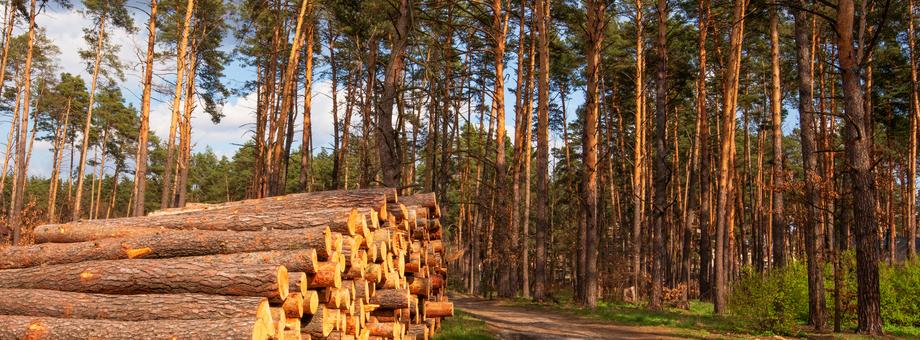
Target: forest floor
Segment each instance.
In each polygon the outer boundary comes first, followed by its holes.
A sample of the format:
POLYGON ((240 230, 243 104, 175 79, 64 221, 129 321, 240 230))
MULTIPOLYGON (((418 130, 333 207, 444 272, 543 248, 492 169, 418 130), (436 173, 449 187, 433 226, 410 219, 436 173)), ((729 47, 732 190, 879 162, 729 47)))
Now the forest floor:
MULTIPOLYGON (((659 326, 649 326, 621 324, 603 320, 597 320, 573 314, 532 305, 519 304, 512 301, 490 300, 463 294, 453 293, 451 299, 462 313, 461 319, 469 315, 485 322, 488 332, 501 339, 653 339, 722 338, 724 335, 715 335, 703 330, 693 330, 659 326)), ((477 326, 466 320, 468 327, 474 328, 477 326)), ((458 338, 480 338, 476 337, 455 337, 458 338)))

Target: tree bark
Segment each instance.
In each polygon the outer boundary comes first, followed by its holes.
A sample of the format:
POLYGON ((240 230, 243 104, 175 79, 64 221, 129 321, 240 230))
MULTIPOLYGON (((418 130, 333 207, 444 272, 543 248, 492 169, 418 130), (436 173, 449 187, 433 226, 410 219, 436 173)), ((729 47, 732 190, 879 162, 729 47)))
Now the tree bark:
POLYGON ((155 339, 174 338, 190 339, 199 338, 244 339, 266 339, 272 334, 262 320, 251 318, 188 320, 164 320, 130 321, 98 320, 51 318, 38 318, 26 316, 0 316, 0 338, 17 339, 112 339, 147 338, 155 339))
POLYGON ((145 60, 144 79, 143 83, 144 87, 141 108, 140 126, 138 138, 138 146, 136 156, 136 165, 134 190, 134 205, 132 211, 132 216, 143 216, 145 211, 145 202, 147 163, 149 123, 150 106, 152 87, 152 76, 156 37, 156 24, 157 0, 151 0, 151 9, 149 19, 147 54, 145 60))
POLYGON ((177 320, 238 318, 248 318, 257 319, 268 315, 269 304, 266 298, 258 297, 212 295, 200 294, 154 294, 120 295, 94 294, 35 289, 12 289, 0 289, 0 293, 6 298, 0 300, 0 315, 14 315, 77 319, 101 319, 125 321, 136 321, 170 319, 177 320))
POLYGON ((920 119, 920 95, 918 95, 918 80, 917 59, 915 47, 914 22, 914 0, 909 0, 908 42, 909 50, 909 59, 911 66, 911 105, 910 128, 908 167, 908 177, 907 181, 908 187, 906 216, 908 236, 908 255, 911 260, 917 258, 917 246, 916 248, 917 228, 916 205, 917 190, 915 181, 917 177, 917 149, 918 127, 920 119))
MULTIPOLYGON (((185 70, 186 50, 194 7, 195 0, 187 0, 187 5, 185 10, 181 36, 177 48, 177 60, 176 83, 174 91, 174 96, 172 104, 172 112, 169 135, 167 143, 167 152, 162 183, 160 207, 162 209, 173 207, 173 198, 172 194, 174 165, 175 142, 176 126, 178 122, 183 88, 183 79, 185 70)), ((77 200, 79 201, 79 184, 77 200)))
MULTIPOLYGON (((26 150, 26 143, 28 128, 28 117, 30 105, 31 85, 31 70, 35 32, 36 0, 32 0, 30 4, 27 54, 26 55, 23 86, 24 90, 22 107, 22 111, 20 115, 21 121, 19 127, 19 139, 16 145, 17 149, 16 168, 15 172, 16 176, 13 188, 12 201, 10 212, 9 224, 12 229, 12 240, 15 245, 19 242, 21 234, 21 212, 24 200, 27 169, 26 150)), ((93 100, 90 99, 90 106, 93 100)), ((5 173, 6 169, 1 170, 5 173)))
POLYGON ((700 242, 699 247, 700 259, 699 290, 701 299, 709 299, 711 295, 712 276, 711 225, 711 165, 710 161, 709 114, 707 107, 707 86, 706 82, 707 70, 707 58, 706 43, 710 18, 710 0, 700 0, 699 4, 700 18, 698 23, 699 29, 699 62, 700 68, 697 80, 697 112, 700 123, 700 169, 699 173, 700 181, 700 242))
MULTIPOLYGON (((23 246, 8 247, 0 250, 0 269, 24 268, 45 265, 73 263, 96 260, 171 258, 175 257, 241 253, 275 250, 290 250, 284 254, 303 256, 315 264, 319 252, 324 258, 331 254, 331 236, 327 228, 320 227, 311 229, 243 232, 223 231, 163 231, 155 234, 117 238, 109 238, 77 243, 51 243, 23 246)), ((304 271, 299 269, 292 266, 291 270, 304 271)))
POLYGON ((399 0, 399 14, 395 26, 390 58, 386 68, 383 86, 383 95, 378 105, 377 130, 377 145, 382 173, 382 180, 384 187, 399 188, 401 183, 402 154, 401 143, 392 125, 393 108, 399 89, 399 80, 405 64, 404 57, 408 42, 408 37, 410 33, 410 22, 412 7, 410 0, 399 0))
POLYGON ((549 137, 549 41, 547 27, 551 22, 548 0, 537 0, 535 5, 536 9, 537 37, 539 52, 537 128, 536 171, 536 196, 534 221, 536 227, 535 238, 534 294, 535 301, 541 301, 545 298, 547 281, 546 268, 547 261, 546 244, 547 231, 549 230, 549 137))
MULTIPOLYGON (((812 64, 812 55, 810 37, 813 29, 806 10, 795 10, 795 30, 796 50, 799 78, 799 120, 805 182, 805 202, 819 202, 816 184, 822 181, 817 171, 816 146, 814 120, 812 64)), ((809 291, 809 323, 819 331, 825 328, 827 320, 823 285, 824 281, 822 255, 817 221, 818 213, 815 204, 806 204, 804 226, 806 237, 806 245, 809 291)), ((774 65, 773 68, 774 90, 772 95, 774 104, 773 119, 777 120, 780 116, 779 83, 778 39, 776 31, 776 12, 771 14, 771 39, 774 45, 772 55, 774 65)), ((784 228, 777 229, 777 223, 782 223, 782 216, 777 220, 776 209, 782 207, 774 204, 773 234, 774 240, 774 258, 782 256, 783 247, 776 248, 777 241, 783 242, 784 228)), ((782 173, 775 171, 778 165, 774 164, 774 182, 781 181, 782 173)), ((774 126, 774 143, 782 143, 776 136, 778 128, 774 126)), ((781 191, 774 191, 774 203, 777 195, 781 195, 781 191)), ((777 260, 773 262, 777 267, 784 264, 777 260)), ((774 146, 774 153, 782 150, 778 147, 774 146)), ((799 6, 806 6, 805 1, 800 1, 799 6)), ((775 187, 782 184, 774 184, 775 187)))
POLYGON ((311 123, 313 72, 313 59, 314 37, 316 25, 313 8, 311 0, 308 17, 309 15, 306 31, 306 38, 304 56, 305 67, 304 74, 304 86, 303 119, 302 134, 301 157, 300 183, 301 191, 306 192, 312 191, 312 167, 311 163, 312 157, 312 121, 311 123))
POLYGON ((855 232, 858 292, 857 296, 858 332, 874 335, 883 335, 880 309, 879 274, 878 261, 880 254, 875 208, 876 187, 873 154, 872 122, 871 113, 866 110, 863 90, 860 85, 861 64, 863 45, 858 52, 853 49, 853 37, 855 9, 854 0, 840 0, 837 5, 836 18, 836 28, 839 65, 841 69, 846 123, 845 135, 846 155, 849 167, 853 201, 853 221, 855 232))
POLYGON ((727 273, 729 269, 727 265, 730 251, 730 245, 728 240, 731 229, 733 210, 733 194, 734 162, 735 146, 734 137, 736 128, 735 119, 735 111, 737 102, 744 24, 744 18, 746 14, 747 0, 735 2, 733 13, 734 18, 729 41, 729 59, 724 70, 721 118, 721 138, 722 142, 719 158, 719 187, 717 205, 717 219, 716 238, 714 298, 714 310, 717 315, 725 313, 727 273))
POLYGON ((635 298, 633 302, 637 302, 642 286, 640 278, 641 274, 641 246, 642 240, 641 231, 642 219, 644 214, 645 190, 643 173, 645 157, 645 128, 644 124, 645 120, 644 74, 645 70, 643 9, 642 0, 635 0, 636 13, 635 18, 637 31, 636 36, 635 107, 635 129, 634 162, 632 182, 633 192, 632 251, 632 284, 634 288, 635 298))
POLYGON ((667 67, 667 23, 668 9, 666 0, 657 0, 657 13, 658 21, 656 46, 657 52, 655 105, 656 109, 656 118, 654 186, 653 225, 653 245, 651 250, 653 255, 652 289, 649 298, 649 307, 654 310, 661 309, 662 299, 662 289, 665 279, 665 267, 668 256, 665 240, 665 233, 670 231, 671 227, 666 219, 668 212, 668 200, 667 193, 671 175, 671 166, 668 162, 667 133, 668 116, 667 109, 668 80, 667 67))
POLYGON ((225 295, 266 297, 273 301, 282 302, 288 293, 287 271, 284 266, 272 265, 241 265, 233 263, 202 263, 194 259, 175 258, 171 259, 150 260, 140 259, 105 261, 93 261, 70 264, 53 265, 0 271, 0 288, 44 289, 88 293, 127 294, 162 293, 199 293, 225 295))
MULTIPOLYGON (((785 228, 783 199, 784 181, 782 138, 782 102, 780 85, 779 44, 777 10, 774 5, 770 10, 771 74, 771 88, 770 97, 772 120, 772 143, 773 151, 772 169, 773 173, 772 214, 772 228, 773 266, 780 269, 786 265, 785 254, 785 228)), ((800 114, 802 124, 808 115, 808 123, 812 125, 813 119, 809 114, 800 114)), ((806 169, 806 173, 816 170, 814 168, 806 169)), ((806 180, 806 186, 813 184, 810 180, 806 180)), ((808 159, 811 155, 802 157, 808 159)), ((806 133, 803 128, 802 135, 806 133)), ((811 203, 816 201, 807 200, 811 203)), ((813 161, 811 165, 816 165, 813 161)), ((806 167, 810 166, 806 162, 806 167)))
POLYGON ((585 275, 583 304, 592 308, 596 306, 599 297, 597 277, 598 219, 597 160, 597 130, 599 109, 598 90, 600 75, 601 55, 605 33, 606 21, 606 6, 603 1, 592 0, 587 3, 587 30, 588 38, 586 52, 587 91, 583 142, 584 146, 583 158, 584 166, 584 175, 582 179, 583 193, 583 209, 585 217, 585 275))

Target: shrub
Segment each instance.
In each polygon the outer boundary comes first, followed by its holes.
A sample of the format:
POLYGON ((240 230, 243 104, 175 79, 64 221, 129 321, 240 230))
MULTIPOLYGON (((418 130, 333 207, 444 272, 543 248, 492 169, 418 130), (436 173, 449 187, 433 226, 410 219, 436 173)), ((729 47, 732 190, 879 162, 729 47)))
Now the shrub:
POLYGON ((799 320, 803 317, 807 318, 808 309, 807 304, 807 276, 803 265, 796 263, 783 269, 774 271, 765 275, 746 269, 741 278, 734 286, 728 298, 728 309, 734 315, 746 320, 759 331, 769 331, 780 334, 794 334, 799 320))
POLYGON ((883 319, 886 324, 901 326, 920 327, 920 260, 914 260, 892 266, 883 265, 880 272, 881 311, 883 319))

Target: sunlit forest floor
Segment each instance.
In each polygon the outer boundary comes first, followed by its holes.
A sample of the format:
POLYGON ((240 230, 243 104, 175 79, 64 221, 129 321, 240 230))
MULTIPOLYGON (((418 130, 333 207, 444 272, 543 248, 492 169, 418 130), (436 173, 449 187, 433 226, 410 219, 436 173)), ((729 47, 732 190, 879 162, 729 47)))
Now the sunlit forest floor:
MULTIPOLYGON (((667 308, 661 311, 651 311, 640 305, 623 302, 601 301, 596 309, 584 309, 572 303, 568 297, 556 295, 557 303, 536 303, 526 299, 521 299, 497 301, 493 300, 473 306, 460 306, 455 317, 446 319, 443 325, 443 332, 435 339, 496 339, 502 337, 497 333, 506 331, 494 329, 491 324, 501 325, 503 320, 495 314, 495 305, 513 313, 536 312, 535 315, 565 317, 604 324, 621 326, 618 328, 610 328, 610 338, 617 338, 617 330, 631 332, 628 338, 642 338, 642 334, 649 334, 651 338, 665 337, 706 339, 715 338, 747 339, 764 338, 861 339, 870 338, 848 332, 856 325, 844 325, 844 333, 816 334, 804 324, 799 325, 797 333, 793 334, 779 335, 768 332, 758 332, 751 322, 735 316, 718 316, 713 314, 713 307, 711 303, 692 300, 688 309, 676 308, 667 308), (481 314, 480 308, 489 309, 488 324, 472 314, 481 314), (464 311, 463 307, 474 310, 464 311)), ((920 338, 920 327, 885 327, 886 334, 891 337, 902 338, 920 338)), ((561 325, 559 331, 564 332, 568 329, 584 329, 577 323, 561 325)), ((546 325, 546 320, 535 320, 545 329, 551 326, 546 325)), ((535 328, 533 335, 539 334, 541 328, 535 328)), ((520 318, 519 314, 507 318, 520 318)))

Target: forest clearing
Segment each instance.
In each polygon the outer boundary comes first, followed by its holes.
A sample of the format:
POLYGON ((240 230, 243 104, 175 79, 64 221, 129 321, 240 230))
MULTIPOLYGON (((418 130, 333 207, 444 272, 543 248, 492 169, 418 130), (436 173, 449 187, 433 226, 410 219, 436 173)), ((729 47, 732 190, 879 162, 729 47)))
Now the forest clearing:
MULTIPOLYGON (((0 287, 19 304, 0 315, 0 328, 20 330, 41 310, 33 301, 81 298, 108 306, 112 295, 200 294, 265 298, 267 302, 218 299, 213 304, 246 310, 233 327, 187 320, 168 325, 152 320, 108 320, 99 311, 83 313, 84 326, 59 320, 51 326, 118 330, 112 322, 136 322, 142 329, 199 329, 187 337, 206 337, 213 328, 252 335, 327 338, 426 338, 454 314, 446 290, 464 294, 468 312, 446 321, 444 338, 466 320, 504 309, 492 305, 544 309, 586 316, 615 334, 617 325, 675 328, 718 336, 920 336, 920 262, 917 258, 917 150, 920 113, 915 0, 469 0, 3 0, 0 28, 0 287), (124 280, 90 286, 74 263, 88 262, 101 272, 176 278, 123 287, 124 280), (301 331, 322 314, 319 333, 301 331), (202 263, 212 263, 219 275, 203 275, 202 263), (282 324, 279 309, 299 290, 291 302, 282 324), (376 288, 353 282, 363 278, 376 288)), ((137 303, 202 304, 193 297, 135 297, 137 303)))

